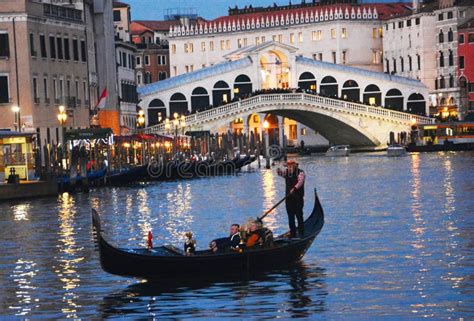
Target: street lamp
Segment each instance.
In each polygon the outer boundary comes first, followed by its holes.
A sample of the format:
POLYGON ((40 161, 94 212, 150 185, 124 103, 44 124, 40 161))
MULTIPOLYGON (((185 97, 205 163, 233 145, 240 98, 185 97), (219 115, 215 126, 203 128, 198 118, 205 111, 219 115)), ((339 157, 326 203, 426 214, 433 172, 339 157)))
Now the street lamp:
POLYGON ((166 118, 165 121, 165 129, 166 133, 170 134, 169 133, 171 127, 170 124, 170 122, 169 118, 166 118))
POLYGON ((141 108, 138 113, 137 121, 139 128, 142 128, 144 126, 145 122, 144 112, 141 108))
POLYGON ((265 143, 265 152, 266 164, 266 168, 269 169, 270 167, 269 147, 269 134, 268 130, 270 126, 269 122, 266 119, 263 124, 264 129, 265 143))
POLYGON ((162 119, 162 115, 160 111, 158 114, 158 123, 161 123, 162 119))
POLYGON ((14 123, 15 131, 21 131, 20 121, 19 116, 20 111, 20 107, 16 105, 15 105, 11 107, 11 109, 14 114, 14 123))
POLYGON ((60 105, 59 108, 59 113, 57 114, 57 118, 61 126, 62 130, 62 141, 64 144, 64 129, 67 119, 67 114, 63 105, 60 105))

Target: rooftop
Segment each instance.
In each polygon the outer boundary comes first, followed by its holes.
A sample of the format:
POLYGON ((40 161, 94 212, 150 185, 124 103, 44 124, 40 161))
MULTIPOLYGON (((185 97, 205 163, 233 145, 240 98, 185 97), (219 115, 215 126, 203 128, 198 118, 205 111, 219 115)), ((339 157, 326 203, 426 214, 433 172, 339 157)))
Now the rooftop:
POLYGON ((386 74, 384 73, 371 71, 364 69, 338 64, 335 64, 327 62, 319 61, 301 56, 297 56, 295 62, 319 68, 324 68, 331 69, 343 72, 352 73, 358 74, 362 76, 384 80, 388 81, 397 82, 406 85, 411 85, 417 87, 426 87, 419 81, 414 79, 386 74))
MULTIPOLYGON (((131 22, 142 26, 147 29, 155 31, 169 31, 170 27, 173 26, 179 26, 181 22, 174 20, 176 21, 170 21, 150 20, 135 20, 131 22)), ((132 33, 134 29, 140 29, 135 26, 131 25, 132 33)))
POLYGON ((252 65, 252 61, 250 57, 245 57, 238 60, 219 63, 212 66, 189 73, 183 74, 160 81, 146 85, 137 89, 138 93, 145 96, 159 91, 163 91, 185 85, 189 83, 231 71, 241 69, 246 67, 252 65))
POLYGON ((130 5, 126 3, 118 1, 116 1, 114 0, 113 3, 113 7, 115 8, 119 8, 130 7, 130 5))

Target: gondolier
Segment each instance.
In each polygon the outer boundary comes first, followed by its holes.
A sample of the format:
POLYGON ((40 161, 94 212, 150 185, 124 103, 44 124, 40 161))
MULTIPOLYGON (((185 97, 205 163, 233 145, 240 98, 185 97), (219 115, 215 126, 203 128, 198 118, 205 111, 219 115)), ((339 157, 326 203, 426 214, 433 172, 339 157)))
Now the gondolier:
POLYGON ((283 171, 280 169, 277 170, 278 175, 285 178, 286 190, 286 206, 290 231, 290 238, 296 237, 296 232, 295 217, 298 223, 298 233, 300 237, 304 237, 304 222, 303 217, 304 195, 304 188, 305 176, 304 171, 298 168, 298 164, 293 160, 288 160, 286 164, 287 165, 287 169, 283 171))

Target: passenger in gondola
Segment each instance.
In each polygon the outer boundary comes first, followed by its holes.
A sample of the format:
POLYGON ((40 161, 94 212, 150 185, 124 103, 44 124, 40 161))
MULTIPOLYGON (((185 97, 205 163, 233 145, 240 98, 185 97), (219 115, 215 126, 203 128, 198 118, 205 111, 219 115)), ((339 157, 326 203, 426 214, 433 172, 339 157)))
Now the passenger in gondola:
POLYGON ((217 239, 211 241, 209 245, 210 249, 214 252, 230 250, 236 249, 238 248, 241 241, 240 232, 239 233, 240 225, 238 224, 232 224, 230 228, 230 233, 228 237, 221 238, 217 239))
POLYGON ((287 160, 287 169, 283 171, 280 169, 277 170, 277 174, 285 179, 286 189, 286 206, 290 231, 290 238, 296 238, 296 232, 295 217, 298 223, 298 232, 300 237, 304 237, 304 221, 303 217, 304 195, 304 188, 305 176, 304 171, 298 168, 298 164, 293 160, 287 160))
POLYGON ((246 248, 251 248, 262 244, 262 223, 258 221, 253 221, 250 225, 248 230, 247 233, 247 239, 245 244, 246 248))

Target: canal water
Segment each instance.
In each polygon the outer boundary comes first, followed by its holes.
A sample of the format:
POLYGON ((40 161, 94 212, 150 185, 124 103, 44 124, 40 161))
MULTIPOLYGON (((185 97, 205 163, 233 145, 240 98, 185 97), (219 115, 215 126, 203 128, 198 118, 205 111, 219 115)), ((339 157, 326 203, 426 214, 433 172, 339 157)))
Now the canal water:
MULTIPOLYGON (((0 319, 40 317, 51 319, 78 318, 98 318, 215 319, 267 319, 299 317, 309 319, 415 319, 430 318, 438 320, 459 319, 474 320, 474 152, 454 153, 413 154, 398 158, 389 158, 382 154, 354 154, 347 158, 331 158, 316 156, 299 159, 300 165, 307 172, 305 214, 311 213, 314 197, 312 188, 317 188, 326 216, 326 224, 301 263, 290 270, 276 271, 234 279, 188 283, 177 280, 165 280, 158 284, 110 275, 101 270, 92 239, 90 210, 93 206, 102 214, 104 231, 109 241, 120 246, 145 246, 147 231, 153 230, 155 244, 168 243, 182 247, 184 231, 193 231, 200 248, 207 247, 209 240, 226 234, 231 223, 241 223, 264 212, 284 195, 283 180, 276 175, 276 170, 251 169, 237 176, 138 185, 130 187, 97 189, 88 194, 77 194, 0 204, 0 319)), ((266 224, 278 234, 286 230, 288 223, 283 205, 266 219, 266 224)))

